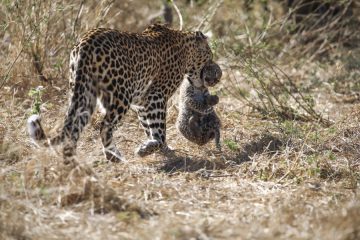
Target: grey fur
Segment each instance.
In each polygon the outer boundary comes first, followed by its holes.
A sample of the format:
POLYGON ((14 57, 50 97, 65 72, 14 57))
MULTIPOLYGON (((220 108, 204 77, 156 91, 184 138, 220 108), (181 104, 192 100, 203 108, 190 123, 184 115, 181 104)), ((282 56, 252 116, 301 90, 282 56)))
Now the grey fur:
POLYGON ((180 88, 180 101, 179 105, 180 109, 176 124, 178 129, 186 139, 199 145, 203 145, 209 142, 210 140, 215 139, 216 147, 221 151, 220 138, 220 130, 221 124, 220 120, 216 114, 213 107, 215 105, 219 102, 218 96, 210 94, 207 88, 196 88, 185 78, 180 88))

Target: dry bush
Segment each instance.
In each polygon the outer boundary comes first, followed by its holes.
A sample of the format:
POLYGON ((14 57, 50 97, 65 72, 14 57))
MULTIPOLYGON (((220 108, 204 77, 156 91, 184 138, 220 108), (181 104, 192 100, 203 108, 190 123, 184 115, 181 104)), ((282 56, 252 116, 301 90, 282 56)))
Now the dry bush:
MULTIPOLYGON (((339 49, 356 44, 359 33, 355 26, 360 22, 356 14, 360 8, 357 3, 350 1, 339 2, 315 1, 297 1, 289 8, 277 4, 272 1, 262 4, 255 2, 250 5, 262 14, 256 15, 251 29, 248 25, 224 19, 230 25, 224 39, 219 44, 218 55, 227 61, 226 67, 228 85, 226 86, 227 93, 236 98, 243 101, 255 110, 259 112, 265 117, 293 120, 312 121, 320 122, 325 126, 329 126, 332 122, 322 116, 311 93, 303 87, 308 81, 304 79, 296 79, 296 75, 293 77, 289 70, 297 69, 303 71, 307 68, 306 64, 317 58, 331 53, 330 61, 339 54, 339 49), (304 9, 309 11, 299 17, 300 9, 303 13, 304 9), (281 12, 275 10, 279 8, 284 10, 281 12), (313 8, 307 9, 309 5, 313 8)), ((223 30, 225 22, 214 25, 223 30)), ((224 34, 222 30, 217 33, 224 34)))
POLYGON ((253 58, 243 58, 238 55, 233 55, 227 59, 232 63, 228 68, 229 77, 227 86, 225 86, 228 93, 235 98, 239 100, 243 100, 251 107, 265 117, 272 118, 276 118, 282 120, 316 121, 321 123, 326 126, 330 126, 331 122, 321 116, 314 108, 315 101, 310 95, 306 95, 299 89, 291 78, 281 69, 259 54, 259 55, 253 58))
POLYGON ((346 46, 358 47, 358 32, 356 27, 359 23, 358 15, 360 11, 360 6, 358 2, 352 0, 342 1, 330 1, 308 0, 296 0, 290 6, 288 20, 284 23, 284 27, 290 33, 284 36, 290 43, 286 48, 296 55, 301 54, 308 57, 310 61, 315 58, 323 56, 330 56, 327 54, 333 54, 339 48, 346 46))
POLYGON ((51 84, 63 88, 67 83, 68 66, 69 52, 79 36, 83 33, 92 28, 101 26, 118 27, 118 22, 114 21, 115 16, 124 26, 121 30, 140 29, 147 25, 146 21, 138 21, 141 17, 137 16, 142 11, 149 11, 146 5, 138 4, 130 4, 130 1, 124 1, 120 4, 113 1, 100 1, 102 2, 80 0, 76 1, 43 1, 39 2, 30 0, 18 0, 16 1, 5 1, 1 6, 1 20, 3 23, 3 31, 1 36, 4 40, 4 44, 2 44, 2 53, 5 57, 3 64, 0 86, 2 89, 5 85, 15 87, 16 82, 23 89, 28 89, 32 86, 37 85, 47 85, 51 84), (29 66, 25 69, 23 66, 29 66))
POLYGON ((72 25, 75 21, 76 4, 68 4, 61 1, 54 1, 37 3, 33 1, 17 1, 9 2, 3 6, 2 11, 6 13, 4 21, 7 23, 5 30, 8 40, 12 43, 4 53, 9 57, 6 64, 8 67, 6 74, 2 79, 2 87, 8 81, 12 83, 16 81, 12 79, 21 79, 21 87, 28 88, 31 83, 36 79, 38 84, 46 84, 49 82, 63 82, 63 79, 66 75, 68 54, 76 36, 74 32, 68 30, 76 27, 72 25), (22 68, 25 65, 30 67, 26 69, 22 68))

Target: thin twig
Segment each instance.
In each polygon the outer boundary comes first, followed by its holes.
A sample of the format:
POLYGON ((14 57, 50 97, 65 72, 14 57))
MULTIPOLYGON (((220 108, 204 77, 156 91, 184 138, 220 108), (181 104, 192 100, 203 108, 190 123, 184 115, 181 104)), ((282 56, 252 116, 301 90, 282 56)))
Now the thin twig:
POLYGON ((225 0, 219 0, 211 7, 210 7, 207 13, 203 19, 200 23, 197 28, 197 30, 201 30, 202 31, 206 30, 211 20, 220 6, 224 1, 225 0))
POLYGON ((179 9, 175 3, 174 0, 173 0, 168 1, 172 4, 179 18, 179 30, 181 31, 183 27, 183 20, 182 15, 179 9))
MULTIPOLYGON (((21 49, 17 55, 15 59, 11 64, 7 70, 5 75, 4 75, 0 86, 0 90, 1 90, 7 81, 9 77, 11 71, 15 64, 18 60, 20 56, 23 52, 25 47, 22 45, 21 49)), ((24 41, 27 42, 31 39, 31 38, 33 34, 37 28, 39 26, 35 26, 32 30, 30 34, 26 40, 24 41)))
POLYGON ((85 1, 86 0, 82 0, 80 3, 77 13, 77 14, 74 20, 72 32, 72 36, 74 36, 75 38, 76 27, 78 23, 83 7, 83 5, 85 1))

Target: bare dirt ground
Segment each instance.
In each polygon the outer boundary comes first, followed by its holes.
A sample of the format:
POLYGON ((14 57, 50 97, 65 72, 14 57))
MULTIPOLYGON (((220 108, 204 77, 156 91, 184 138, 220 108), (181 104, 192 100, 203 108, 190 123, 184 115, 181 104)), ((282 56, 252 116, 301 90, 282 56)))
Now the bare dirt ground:
MULTIPOLYGON (((24 57, 15 65, 11 77, 1 89, 0 104, 0 239, 241 239, 360 239, 360 199, 359 195, 360 169, 360 102, 359 98, 360 54, 357 49, 342 49, 329 59, 310 59, 296 55, 279 61, 279 65, 307 93, 313 97, 315 109, 332 122, 328 127, 313 119, 309 121, 282 120, 257 113, 246 101, 225 91, 230 87, 237 88, 232 78, 242 79, 242 72, 232 69, 234 62, 219 51, 218 58, 224 72, 222 82, 211 91, 220 95, 220 102, 215 108, 222 121, 222 152, 216 151, 213 142, 201 148, 187 141, 174 129, 177 113, 176 96, 169 102, 167 133, 168 144, 176 150, 177 158, 167 159, 158 153, 142 159, 133 155, 134 149, 146 138, 133 112, 129 112, 117 130, 115 136, 117 145, 128 161, 121 163, 106 162, 103 156, 99 136, 100 113, 96 113, 81 137, 78 147, 77 157, 78 165, 63 165, 60 148, 47 149, 36 147, 30 140, 26 131, 26 121, 33 106, 33 99, 27 95, 30 89, 43 83, 36 78, 37 73, 22 69, 32 63, 24 57)), ((41 101, 41 115, 47 132, 52 135, 61 128, 67 105, 67 84, 62 75, 67 69, 65 61, 64 66, 55 64, 43 71, 46 76, 55 76, 52 84, 46 84, 41 101)), ((237 1, 226 1, 218 14, 229 27, 233 26, 228 15, 224 15, 221 11, 228 13, 237 1)), ((13 61, 19 49, 10 49, 7 56, 13 61)), ((241 88, 249 87, 240 81, 241 88)))

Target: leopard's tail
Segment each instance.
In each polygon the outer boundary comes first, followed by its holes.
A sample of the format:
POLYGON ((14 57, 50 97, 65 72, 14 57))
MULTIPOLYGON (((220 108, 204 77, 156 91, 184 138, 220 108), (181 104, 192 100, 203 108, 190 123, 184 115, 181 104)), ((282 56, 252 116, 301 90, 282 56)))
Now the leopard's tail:
POLYGON ((28 132, 32 140, 36 143, 40 145, 48 147, 50 145, 58 145, 64 141, 64 134, 61 133, 53 138, 52 139, 48 139, 42 126, 41 122, 41 118, 40 116, 35 114, 35 115, 30 116, 27 121, 27 126, 28 132))

